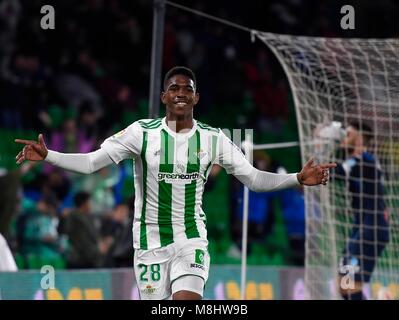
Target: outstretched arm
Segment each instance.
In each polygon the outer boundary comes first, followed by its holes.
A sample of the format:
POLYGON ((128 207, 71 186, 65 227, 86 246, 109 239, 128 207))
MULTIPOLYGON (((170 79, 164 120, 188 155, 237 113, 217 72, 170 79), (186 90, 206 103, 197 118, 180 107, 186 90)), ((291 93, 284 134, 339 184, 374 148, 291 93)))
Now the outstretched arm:
POLYGON ((300 184, 311 186, 322 184, 327 184, 329 177, 329 169, 335 167, 336 163, 331 163, 316 165, 313 159, 311 159, 307 162, 299 173, 287 174, 277 174, 259 170, 253 167, 245 158, 241 151, 223 134, 221 134, 219 143, 217 163, 224 167, 228 173, 232 174, 237 177, 238 180, 247 186, 252 190, 258 192, 273 191, 296 186, 300 184))
POLYGON ((37 161, 42 161, 44 160, 52 164, 65 169, 80 173, 89 174, 98 170, 112 163, 113 162, 105 150, 101 149, 87 154, 76 154, 62 153, 49 150, 47 148, 42 134, 40 134, 37 141, 17 139, 14 141, 25 145, 23 149, 16 157, 17 164, 21 164, 24 160, 37 161))
POLYGON ((299 173, 287 174, 277 174, 259 170, 253 167, 250 169, 248 174, 235 174, 238 180, 249 187, 252 190, 257 192, 274 191, 287 188, 294 187, 300 184, 308 186, 312 186, 321 184, 326 185, 329 178, 329 168, 335 167, 335 163, 315 165, 313 159, 310 159, 305 165, 299 173))

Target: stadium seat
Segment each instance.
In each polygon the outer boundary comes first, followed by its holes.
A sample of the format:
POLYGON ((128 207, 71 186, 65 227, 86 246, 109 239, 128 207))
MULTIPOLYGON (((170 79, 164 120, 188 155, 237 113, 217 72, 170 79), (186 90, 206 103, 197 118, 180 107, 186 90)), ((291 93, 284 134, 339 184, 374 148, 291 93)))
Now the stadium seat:
POLYGON ((55 269, 66 269, 66 262, 64 258, 60 257, 43 257, 36 255, 31 255, 33 254, 26 256, 26 267, 29 269, 41 269, 43 266, 48 265, 52 266, 55 269))
POLYGON ((42 266, 40 256, 30 254, 26 256, 26 265, 28 269, 41 269, 42 266))
POLYGON ((44 265, 49 265, 53 266, 54 269, 64 269, 66 268, 66 264, 65 260, 61 257, 55 257, 53 258, 43 258, 41 261, 43 266, 44 265))
POLYGON ((278 266, 282 266, 286 265, 286 261, 281 253, 276 253, 271 257, 270 261, 270 265, 278 266))

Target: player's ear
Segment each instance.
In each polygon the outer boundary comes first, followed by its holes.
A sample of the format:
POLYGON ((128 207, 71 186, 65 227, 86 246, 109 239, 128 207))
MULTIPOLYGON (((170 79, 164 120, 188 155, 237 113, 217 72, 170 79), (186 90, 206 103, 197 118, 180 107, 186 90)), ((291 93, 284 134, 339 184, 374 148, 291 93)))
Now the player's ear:
POLYGON ((199 101, 200 96, 198 92, 197 94, 196 92, 194 100, 194 105, 196 105, 199 101))
POLYGON ((165 104, 166 104, 166 96, 165 92, 161 92, 160 98, 162 103, 165 104))

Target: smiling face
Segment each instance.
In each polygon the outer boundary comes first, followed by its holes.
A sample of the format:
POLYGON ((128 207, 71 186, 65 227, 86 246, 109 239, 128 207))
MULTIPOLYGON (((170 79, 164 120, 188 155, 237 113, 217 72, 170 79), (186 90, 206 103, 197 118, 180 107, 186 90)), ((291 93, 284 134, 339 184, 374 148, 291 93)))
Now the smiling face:
POLYGON ((176 74, 169 79, 166 83, 165 87, 165 91, 161 95, 161 101, 166 105, 167 113, 170 116, 178 118, 183 118, 192 117, 193 111, 194 106, 198 103, 199 95, 196 91, 195 85, 193 80, 186 76, 182 75, 176 74))

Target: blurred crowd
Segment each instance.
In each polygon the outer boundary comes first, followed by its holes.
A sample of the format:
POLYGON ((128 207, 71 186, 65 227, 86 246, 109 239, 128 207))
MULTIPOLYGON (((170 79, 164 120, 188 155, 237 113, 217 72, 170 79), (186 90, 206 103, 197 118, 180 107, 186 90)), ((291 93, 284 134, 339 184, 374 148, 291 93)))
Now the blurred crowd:
MULTIPOLYGON (((134 192, 131 162, 126 161, 120 166, 109 166, 90 176, 83 176, 64 171, 43 163, 26 163, 17 169, 13 159, 20 148, 12 141, 17 137, 36 139, 38 133, 44 133, 49 149, 65 152, 88 152, 97 148, 104 139, 138 119, 148 117, 148 102, 152 17, 152 0, 72 0, 68 1, 14 0, 0 0, 0 127, 2 139, 0 163, 0 187, 4 191, 0 199, 0 232, 6 236, 19 264, 28 267, 34 267, 48 260, 72 268, 125 266, 132 265, 131 226, 134 192), (40 25, 40 7, 49 3, 55 7, 55 30, 41 30, 40 25)), ((177 65, 185 65, 193 69, 197 76, 201 100, 196 117, 215 126, 226 128, 253 128, 259 136, 271 134, 278 135, 287 129, 296 132, 295 116, 286 78, 277 61, 261 42, 250 43, 249 35, 242 32, 171 7, 166 8, 163 61, 163 71, 177 65)), ((282 1, 212 1, 183 1, 183 4, 255 29, 273 32, 325 36, 341 36, 343 32, 339 26, 341 1, 286 0, 282 1)), ((393 23, 390 36, 398 35, 398 28, 393 19, 398 12, 398 5, 393 1, 362 1, 363 10, 356 20, 359 25, 372 11, 378 22, 367 23, 364 28, 346 32, 345 36, 380 36, 382 24, 393 23), (383 5, 387 13, 383 17, 377 14, 383 5)), ((290 212, 299 212, 296 218, 299 222, 288 228, 300 236, 299 245, 293 240, 293 247, 303 248, 304 228, 303 196, 297 189, 294 195, 288 193, 279 195, 283 208, 293 206, 290 212)), ((269 212, 266 199, 258 199, 253 212, 269 212)), ((267 226, 253 235, 268 233, 267 226)), ((232 229, 233 239, 238 237, 233 225, 232 229)), ((260 220, 270 223, 267 217, 260 220)), ((235 186, 235 194, 241 191, 235 186)))

